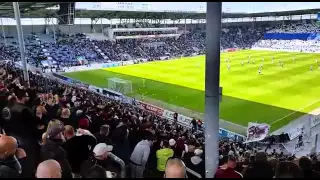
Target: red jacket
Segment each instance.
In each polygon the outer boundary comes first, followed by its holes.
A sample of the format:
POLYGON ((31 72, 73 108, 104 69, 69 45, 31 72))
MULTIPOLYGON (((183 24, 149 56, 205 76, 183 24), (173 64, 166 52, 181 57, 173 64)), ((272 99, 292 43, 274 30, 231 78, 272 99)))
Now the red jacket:
POLYGON ((215 175, 215 178, 243 178, 242 174, 241 174, 233 169, 234 168, 228 168, 226 169, 218 169, 215 175))

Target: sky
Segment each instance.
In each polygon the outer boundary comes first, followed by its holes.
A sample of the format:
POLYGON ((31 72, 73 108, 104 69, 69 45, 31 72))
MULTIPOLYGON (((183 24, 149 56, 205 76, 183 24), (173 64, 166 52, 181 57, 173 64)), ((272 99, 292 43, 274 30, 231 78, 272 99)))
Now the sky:
MULTIPOLYGON (((76 9, 101 10, 118 10, 141 11, 189 11, 206 12, 206 2, 76 2, 76 9)), ((245 13, 262 12, 283 11, 294 10, 307 9, 311 9, 320 8, 320 2, 223 2, 222 7, 222 12, 228 12, 232 13, 239 12, 245 13)))

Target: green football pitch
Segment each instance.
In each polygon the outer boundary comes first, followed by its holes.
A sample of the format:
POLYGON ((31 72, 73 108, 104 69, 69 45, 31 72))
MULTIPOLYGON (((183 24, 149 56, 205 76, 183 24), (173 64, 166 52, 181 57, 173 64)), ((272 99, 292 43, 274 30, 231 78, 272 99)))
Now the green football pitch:
MULTIPOLYGON (((316 61, 320 58, 320 54, 265 51, 244 50, 244 51, 221 53, 220 78, 220 84, 223 88, 223 96, 220 105, 220 118, 243 126, 247 126, 248 122, 262 122, 270 124, 273 131, 285 125, 291 121, 320 106, 320 70, 316 61), (262 63, 262 69, 261 74, 257 73, 262 63), (283 67, 279 66, 279 61, 283 62, 283 67), (248 63, 248 56, 250 56, 250 62, 248 63), (227 68, 230 63, 230 69, 227 68), (311 65, 314 69, 311 71, 311 65), (229 62, 225 61, 229 58, 229 62)), ((204 109, 205 69, 205 56, 197 56, 172 60, 153 62, 96 70, 67 73, 63 75, 100 87, 107 87, 107 82, 106 78, 116 77, 131 81, 133 92, 127 95, 131 96, 138 95, 154 99, 198 112, 203 113, 204 109)))

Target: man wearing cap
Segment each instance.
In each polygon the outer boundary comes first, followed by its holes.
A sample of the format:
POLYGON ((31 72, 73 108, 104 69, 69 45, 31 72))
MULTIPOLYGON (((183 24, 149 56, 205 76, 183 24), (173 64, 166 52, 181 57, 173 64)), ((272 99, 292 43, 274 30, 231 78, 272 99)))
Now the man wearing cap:
POLYGON ((108 145, 104 143, 100 143, 96 145, 93 150, 93 156, 89 159, 81 164, 81 176, 87 172, 85 171, 96 164, 102 166, 106 171, 110 171, 115 172, 118 174, 120 174, 121 173, 117 171, 119 170, 113 165, 113 161, 109 159, 108 158, 109 153, 111 153, 113 149, 113 147, 112 145, 108 145))
POLYGON ((205 163, 203 159, 201 157, 203 153, 203 150, 199 149, 195 149, 194 154, 194 156, 187 160, 186 165, 189 168, 200 174, 203 177, 205 177, 205 163))
POLYGON ((62 173, 62 177, 65 178, 72 178, 71 168, 67 160, 66 153, 66 152, 61 146, 64 142, 65 140, 62 133, 65 129, 64 125, 58 120, 53 120, 49 122, 47 130, 47 137, 46 142, 41 148, 40 153, 41 161, 44 161, 49 159, 53 159, 57 161, 60 165, 63 172, 62 173))

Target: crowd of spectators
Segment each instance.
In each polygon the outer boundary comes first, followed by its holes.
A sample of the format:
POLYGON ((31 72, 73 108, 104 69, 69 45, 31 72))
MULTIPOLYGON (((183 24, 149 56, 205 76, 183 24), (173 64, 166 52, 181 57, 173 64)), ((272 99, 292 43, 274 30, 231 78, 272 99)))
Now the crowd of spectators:
MULTIPOLYGON (((6 135, 1 135, 0 151, 1 155, 0 168, 1 177, 96 177, 101 166, 107 171, 111 171, 120 176, 120 167, 108 158, 111 152, 123 160, 127 166, 140 165, 140 167, 131 169, 131 174, 136 177, 145 176, 163 176, 167 159, 176 155, 181 158, 184 151, 184 158, 186 165, 195 156, 202 156, 203 138, 198 135, 193 135, 191 130, 178 125, 173 126, 166 120, 131 105, 121 103, 111 99, 103 98, 80 88, 75 88, 61 84, 54 80, 47 79, 37 74, 29 72, 30 80, 30 88, 26 87, 21 79, 22 71, 8 64, 1 66, 1 106, 3 110, 0 123, 1 128, 6 135), (139 146, 146 149, 142 157, 135 153, 140 153, 139 146)), ((199 164, 199 157, 195 164, 199 164)))
POLYGON ((224 28, 222 29, 221 40, 222 38, 221 44, 221 48, 224 49, 233 48, 242 49, 251 48, 252 45, 263 37, 264 32, 265 34, 266 28, 264 27, 257 27, 253 28, 247 27, 235 27, 231 28, 224 28))
POLYGON ((287 24, 280 24, 276 26, 276 27, 272 29, 267 31, 267 33, 301 33, 320 32, 320 28, 316 21, 312 20, 302 20, 304 21, 295 22, 287 24))
POLYGON ((306 40, 308 41, 300 40, 280 40, 270 39, 266 39, 264 40, 260 40, 255 43, 252 47, 255 48, 264 48, 268 49, 285 50, 299 52, 320 52, 320 41, 318 40, 306 40))
MULTIPOLYGON (((152 60, 169 59, 184 56, 189 56, 203 54, 205 53, 205 32, 200 30, 195 30, 191 31, 185 31, 180 36, 172 37, 133 39, 109 40, 103 40, 103 41, 87 38, 85 34, 76 34, 70 35, 57 32, 56 37, 56 42, 53 41, 54 37, 49 36, 52 40, 49 42, 42 40, 34 34, 26 39, 26 56, 28 63, 39 67, 44 66, 41 61, 46 60, 51 61, 51 65, 55 67, 66 67, 97 63, 103 63, 113 61, 142 60, 140 59, 152 60)), ((222 49, 235 48, 240 48, 242 49, 251 47, 254 42, 261 38, 264 31, 263 27, 254 29, 248 28, 229 27, 222 30, 222 39, 221 43, 222 49)), ((19 59, 20 53, 17 45, 0 46, 0 52, 3 58, 7 60, 15 60, 19 59)), ((140 35, 144 33, 156 33, 154 32, 134 32, 135 35, 140 35)), ((125 33, 121 35, 130 35, 125 33)), ((139 24, 135 26, 140 27, 139 24)))

